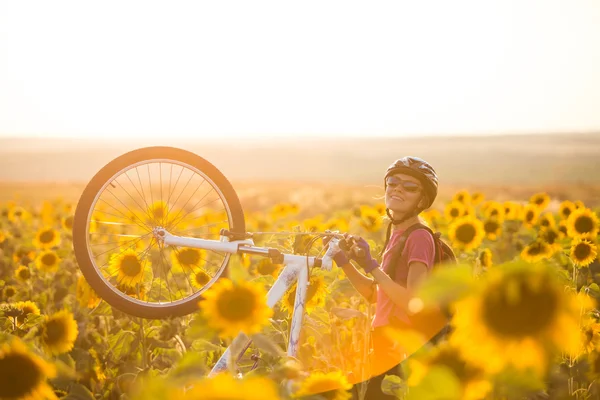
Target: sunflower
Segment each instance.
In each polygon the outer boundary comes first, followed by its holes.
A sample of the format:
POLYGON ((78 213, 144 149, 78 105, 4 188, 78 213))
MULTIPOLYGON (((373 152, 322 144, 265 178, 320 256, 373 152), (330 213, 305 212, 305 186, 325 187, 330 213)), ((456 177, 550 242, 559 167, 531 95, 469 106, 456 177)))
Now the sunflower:
POLYGON ((479 192, 474 192, 471 197, 471 202, 473 205, 477 205, 483 202, 485 198, 485 196, 483 193, 479 192))
POLYGON ((451 372, 460 384, 461 390, 461 399, 470 400, 474 400, 483 399, 489 392, 492 388, 491 384, 486 378, 485 371, 481 368, 466 361, 463 357, 459 349, 451 345, 446 341, 430 351, 418 357, 409 358, 408 363, 410 374, 406 383, 410 387, 418 386, 431 368, 436 367, 445 367, 451 372))
POLYGON ((466 208, 464 204, 459 202, 454 201, 447 204, 444 209, 444 215, 447 221, 451 222, 465 215, 466 211, 466 208))
POLYGON ((456 312, 452 321, 454 329, 449 339, 451 344, 459 347, 465 360, 479 366, 488 372, 495 373, 510 365, 520 370, 531 368, 540 375, 544 373, 555 351, 577 348, 580 340, 579 321, 580 312, 593 308, 593 301, 589 298, 566 291, 552 268, 545 264, 529 264, 522 262, 514 262, 489 270, 471 294, 455 303, 456 312))
POLYGON ((194 271, 192 282, 193 285, 201 289, 202 288, 212 279, 210 275, 203 270, 201 269, 197 269, 199 270, 194 271))
POLYGON ((490 203, 486 208, 483 213, 486 218, 491 219, 495 219, 500 223, 504 222, 505 216, 505 210, 504 205, 501 204, 497 202, 490 202, 490 203))
POLYGON ((274 277, 278 277, 277 276, 283 267, 283 264, 274 264, 271 258, 262 258, 255 267, 259 275, 270 275, 274 277))
MULTIPOLYGON (((322 225, 324 216, 321 214, 311 218, 305 219, 302 224, 305 231, 308 232, 317 232, 321 230, 322 225)), ((370 207, 366 206, 362 205, 364 206, 361 206, 361 212, 364 212, 363 209, 370 209, 370 207)))
POLYGON ((54 365, 48 363, 29 351, 25 345, 18 339, 13 339, 12 343, 5 343, 0 346, 0 399, 26 399, 30 400, 45 399, 57 399, 52 389, 47 383, 47 379, 56 377, 56 369, 54 365))
POLYGON ((562 220, 559 222, 558 229, 559 233, 560 231, 561 237, 567 237, 568 235, 568 233, 567 220, 562 220))
POLYGON ((382 226, 383 220, 381 215, 378 211, 371 207, 361 206, 361 216, 359 222, 360 226, 364 228, 368 232, 376 232, 380 230, 382 226))
POLYGON ((465 217, 455 220, 449 227, 449 236, 454 246, 462 250, 467 251, 473 250, 479 246, 485 236, 484 225, 481 221, 473 217, 465 217))
POLYGON ((138 284, 131 286, 121 283, 115 287, 120 291, 128 296, 142 300, 146 300, 146 286, 142 284, 138 284))
POLYGON ((323 226, 324 230, 336 231, 341 232, 348 232, 349 228, 349 223, 347 219, 341 218, 336 218, 326 222, 323 226))
POLYGON ((540 209, 536 207, 537 206, 531 204, 527 204, 524 208, 522 214, 523 224, 527 227, 531 228, 536 224, 539 217, 540 209))
POLYGON ((194 271, 198 269, 201 263, 203 263, 206 258, 206 252, 203 250, 195 248, 190 248, 184 247, 171 252, 171 258, 172 264, 177 271, 186 273, 186 271, 194 271))
POLYGON ((553 251, 558 251, 563 247, 557 241, 564 235, 557 229, 553 227, 551 228, 543 229, 539 234, 539 238, 546 243, 551 247, 553 251))
POLYGON ((594 212, 587 208, 581 208, 573 211, 567 219, 567 230, 568 236, 572 237, 581 236, 593 239, 598 235, 599 225, 599 221, 597 216, 594 212))
MULTIPOLYGON (((265 377, 257 376, 248 376, 241 379, 236 379, 229 374, 224 372, 209 378, 207 377, 195 382, 193 388, 185 393, 183 399, 224 400, 279 400, 280 398, 277 387, 273 381, 265 377)), ((179 398, 177 396, 172 398, 179 398)))
POLYGON ((162 223, 168 215, 169 211, 168 205, 163 201, 155 201, 148 209, 148 214, 151 219, 151 223, 162 223))
POLYGON ((464 189, 459 191, 454 194, 451 201, 454 202, 458 202, 466 205, 471 203, 472 198, 470 194, 467 190, 464 189))
POLYGON ((349 391, 352 387, 347 378, 341 371, 326 372, 328 373, 319 372, 315 372, 311 374, 301 382, 299 389, 294 393, 293 397, 308 396, 328 392, 323 396, 330 400, 347 400, 351 399, 352 395, 349 391))
MULTIPOLYGON (((310 276, 306 292, 305 312, 311 313, 314 308, 324 306, 325 297, 327 293, 326 284, 323 276, 313 271, 310 276)), ((283 297, 281 305, 282 310, 287 311, 290 315, 294 309, 296 295, 297 283, 287 290, 283 297)))
POLYGON ((138 254, 133 250, 129 249, 118 254, 112 254, 110 258, 109 267, 109 272, 111 276, 118 273, 118 282, 129 286, 134 286, 139 283, 144 279, 144 273, 146 269, 144 264, 144 260, 140 259, 138 254))
POLYGON ((568 219, 568 218, 572 212, 576 209, 576 207, 574 203, 568 200, 564 200, 559 206, 559 213, 558 211, 559 216, 563 219, 568 219))
POLYGON ((48 250, 41 253, 36 260, 36 265, 40 270, 51 271, 56 271, 61 260, 55 252, 51 250, 48 250))
POLYGON ((2 296, 3 300, 7 300, 16 295, 17 291, 15 287, 10 285, 3 287, 2 296))
POLYGON ((581 352, 585 353, 589 353, 600 346, 600 323, 593 319, 587 319, 582 325, 581 332, 582 338, 581 343, 581 347, 578 349, 579 351, 573 354, 576 358, 581 352))
POLYGON ((483 225, 486 237, 490 240, 495 241, 500 235, 502 231, 502 227, 501 223, 498 219, 494 218, 490 218, 483 222, 483 225))
POLYGON ((35 238, 34 238, 33 242, 35 246, 41 249, 49 249, 55 247, 59 245, 61 241, 59 233, 55 230, 51 228, 45 228, 38 231, 35 238))
POLYGON ((548 212, 542 214, 539 219, 538 222, 539 225, 542 229, 554 227, 556 226, 556 222, 552 213, 548 212))
POLYGON ((582 237, 578 237, 573 240, 570 252, 570 256, 575 266, 579 267, 579 268, 588 266, 596 259, 597 255, 597 248, 596 244, 582 237))
POLYGON ((504 214, 506 220, 516 220, 520 219, 521 208, 520 204, 513 202, 509 201, 503 202, 504 214))
POLYGON ((373 206, 374 210, 381 216, 386 215, 386 207, 385 203, 381 202, 379 202, 373 206))
POLYGON ((14 263, 26 266, 33 260, 35 256, 35 252, 31 248, 23 246, 19 246, 13 254, 13 259, 14 263))
POLYGON ((541 240, 535 240, 523 249, 520 255, 522 259, 528 262, 533 263, 540 261, 549 257, 553 254, 553 248, 548 244, 541 240))
POLYGON ((584 203, 580 200, 576 200, 574 203, 575 207, 575 209, 580 209, 585 208, 585 207, 584 203))
POLYGON ((28 211, 22 207, 18 206, 15 206, 10 209, 8 213, 8 220, 13 223, 18 223, 22 221, 27 221, 29 220, 31 215, 30 215, 28 211))
POLYGON ((493 262, 492 261, 492 253, 490 249, 486 248, 481 251, 478 257, 481 266, 487 268, 491 267, 493 262))
POLYGON ((72 215, 62 218, 61 222, 63 229, 67 231, 67 232, 71 232, 73 228, 73 223, 74 217, 75 216, 72 215))
POLYGON ((20 301, 11 305, 20 313, 16 317, 18 324, 24 323, 26 319, 29 315, 40 315, 40 309, 36 304, 31 301, 27 300, 28 301, 20 301))
POLYGON ((24 282, 28 281, 31 277, 31 272, 29 268, 23 265, 20 265, 15 272, 15 277, 20 281, 24 282))
POLYGON ((221 337, 235 337, 241 330, 248 335, 259 332, 267 324, 274 311, 266 304, 266 292, 261 284, 253 282, 242 282, 235 284, 229 279, 222 278, 216 282, 204 293, 204 300, 200 301, 199 306, 206 319, 212 327, 219 331, 221 337))
POLYGON ((93 309, 100 303, 101 299, 86 281, 83 275, 80 275, 77 281, 76 292, 76 298, 79 303, 80 307, 85 308, 93 309))
POLYGON ((41 341, 43 346, 49 354, 56 355, 68 352, 73 349, 74 343, 78 335, 78 327, 72 313, 66 310, 62 310, 50 316, 46 316, 44 321, 41 326, 41 341))
POLYGON ((548 194, 544 192, 540 192, 542 193, 537 193, 532 196, 529 201, 529 203, 533 205, 540 211, 544 210, 548 205, 550 201, 550 198, 548 194))

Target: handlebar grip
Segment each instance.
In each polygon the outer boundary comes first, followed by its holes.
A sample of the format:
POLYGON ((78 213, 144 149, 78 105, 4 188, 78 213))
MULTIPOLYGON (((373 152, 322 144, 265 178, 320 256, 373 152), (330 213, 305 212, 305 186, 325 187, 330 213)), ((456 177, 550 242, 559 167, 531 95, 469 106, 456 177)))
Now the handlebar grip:
MULTIPOLYGON (((339 247, 343 250, 345 251, 349 251, 356 243, 356 239, 352 237, 351 237, 347 239, 341 239, 339 243, 339 247)), ((352 251, 357 258, 361 258, 365 256, 365 252, 364 249, 356 247, 352 251)))

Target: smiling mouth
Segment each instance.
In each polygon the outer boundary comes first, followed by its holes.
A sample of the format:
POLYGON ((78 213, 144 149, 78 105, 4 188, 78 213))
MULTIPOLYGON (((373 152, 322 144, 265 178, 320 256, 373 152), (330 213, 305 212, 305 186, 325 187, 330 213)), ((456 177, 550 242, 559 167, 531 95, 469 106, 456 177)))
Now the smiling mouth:
POLYGON ((391 196, 391 198, 395 200, 404 201, 402 198, 395 196, 391 196))

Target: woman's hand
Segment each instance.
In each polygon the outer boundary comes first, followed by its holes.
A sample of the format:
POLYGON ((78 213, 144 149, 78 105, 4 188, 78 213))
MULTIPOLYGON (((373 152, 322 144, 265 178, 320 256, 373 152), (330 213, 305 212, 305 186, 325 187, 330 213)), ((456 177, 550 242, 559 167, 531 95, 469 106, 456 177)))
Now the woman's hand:
MULTIPOLYGON (((347 256, 344 251, 340 249, 340 250, 335 253, 333 257, 333 259, 337 266, 341 268, 343 266, 349 263, 349 260, 347 256)), ((322 238, 323 246, 327 246, 331 239, 331 236, 325 236, 322 238)))
POLYGON ((349 255, 350 259, 354 260, 363 268, 366 273, 370 273, 374 269, 380 266, 378 262, 372 257, 370 251, 370 247, 368 243, 364 238, 356 236, 351 236, 347 234, 344 234, 344 238, 354 243, 351 247, 349 251, 349 255), (356 249, 362 249, 362 257, 358 256, 356 249))

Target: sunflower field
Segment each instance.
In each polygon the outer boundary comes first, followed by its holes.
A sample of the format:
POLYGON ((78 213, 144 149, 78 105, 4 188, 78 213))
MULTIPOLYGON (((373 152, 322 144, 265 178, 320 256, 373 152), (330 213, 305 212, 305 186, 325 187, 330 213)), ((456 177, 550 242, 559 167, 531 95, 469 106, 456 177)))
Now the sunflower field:
MULTIPOLYGON (((339 268, 311 270, 298 357, 287 357, 286 352, 296 287, 292 287, 272 310, 266 303, 266 294, 284 267, 260 256, 237 255, 230 258, 228 274, 214 281, 208 251, 182 247, 165 259, 182 278, 175 283, 197 290, 209 285, 196 311, 183 317, 151 320, 130 316, 107 304, 89 285, 76 262, 72 237, 75 203, 61 199, 48 199, 37 204, 11 200, 0 205, 0 399, 262 399, 321 398, 341 400, 352 398, 352 385, 362 381, 369 354, 370 320, 375 309, 360 296, 339 268), (240 331, 252 338, 252 344, 240 358, 232 361, 228 372, 208 378, 211 369, 240 331)), ((461 190, 421 214, 422 220, 454 248, 459 264, 439 266, 417 294, 420 303, 442 305, 452 311, 451 332, 440 344, 422 346, 419 337, 408 332, 389 332, 394 339, 418 350, 405 362, 406 380, 391 376, 382 381, 384 391, 401 399, 600 399, 596 378, 600 377, 600 315, 596 306, 600 295, 600 265, 598 258, 599 206, 574 199, 559 201, 540 191, 529 198, 501 202, 486 198, 485 193, 461 190)), ((255 244, 293 254, 322 255, 325 249, 318 235, 326 230, 358 234, 369 241, 373 254, 379 254, 384 243, 387 222, 384 203, 374 201, 330 212, 297 202, 244 210, 247 232, 270 232, 255 236, 255 244)), ((101 252, 107 272, 127 295, 141 300, 174 295, 167 288, 144 285, 154 255, 143 251, 145 243, 128 243, 130 250, 118 253, 101 252)), ((105 219, 105 227, 97 227, 99 247, 108 242, 115 223, 105 219)), ((169 211, 165 202, 154 201, 145 213, 161 219, 169 211)), ((218 215, 205 215, 202 222, 218 221, 218 215)))

